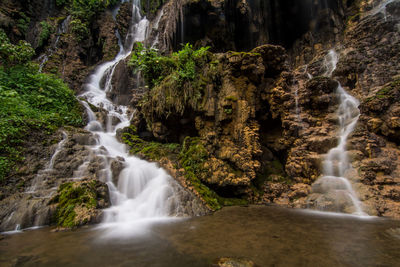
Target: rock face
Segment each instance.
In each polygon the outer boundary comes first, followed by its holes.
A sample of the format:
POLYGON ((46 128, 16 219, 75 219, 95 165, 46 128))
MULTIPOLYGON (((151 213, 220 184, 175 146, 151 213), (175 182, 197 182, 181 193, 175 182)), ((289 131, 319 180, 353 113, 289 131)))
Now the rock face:
MULTIPOLYGON (((270 29, 258 36, 257 40, 275 41, 287 47, 288 58, 282 47, 262 46, 247 53, 228 52, 216 55, 216 79, 207 80, 207 66, 201 71, 206 81, 198 108, 187 107, 187 112, 180 114, 165 110, 155 114, 143 108, 142 113, 154 138, 164 142, 182 142, 185 136, 199 136, 208 153, 208 158, 203 165, 210 173, 200 177, 202 182, 223 196, 245 196, 253 202, 272 202, 291 207, 307 207, 311 186, 321 175, 321 163, 326 153, 337 144, 337 120, 338 96, 336 90, 339 81, 344 89, 359 100, 361 115, 355 130, 348 140, 348 153, 354 169, 347 175, 363 203, 364 209, 368 214, 398 217, 398 126, 398 100, 399 72, 398 61, 399 53, 398 45, 399 1, 356 1, 331 2, 328 6, 321 1, 315 6, 314 13, 308 20, 309 27, 304 27, 301 35, 293 39, 273 38, 274 34, 270 29), (339 60, 332 78, 321 77, 327 73, 324 63, 324 57, 332 47, 339 53, 339 60), (251 190, 252 185, 262 189, 262 193, 251 190)), ((241 46, 232 39, 232 33, 225 30, 228 15, 227 11, 248 14, 259 12, 271 13, 268 8, 256 11, 253 6, 264 5, 257 1, 207 1, 185 2, 170 1, 182 8, 183 21, 176 20, 178 14, 174 13, 175 33, 162 49, 170 50, 180 37, 202 45, 211 45, 214 51, 223 50, 217 47, 233 49, 241 46), (191 29, 197 25, 201 28, 192 36, 186 34, 186 29, 191 29), (218 41, 221 36, 225 43, 218 41), (222 24, 222 14, 226 16, 222 24)), ((162 32, 168 20, 164 15, 160 20, 162 32)), ((150 98, 153 106, 162 105, 158 98, 150 98)), ((250 38, 245 38, 249 47, 254 46, 250 38)), ((279 15, 282 20, 289 12, 279 15)), ((260 17, 253 15, 255 21, 260 17)))
MULTIPOLYGON (((400 18, 398 14, 399 2, 391 2, 385 8, 375 3, 366 4, 363 0, 357 6, 350 5, 348 12, 358 12, 343 26, 344 32, 336 36, 339 55, 339 61, 333 75, 343 87, 360 101, 361 116, 354 132, 348 141, 348 153, 352 162, 354 169, 348 176, 364 205, 364 210, 370 214, 398 217, 399 202, 396 197, 398 190, 398 140, 395 133, 398 126, 396 120, 398 76, 399 70, 398 63, 398 32, 396 28, 400 18)), ((297 69, 288 75, 283 75, 283 86, 278 87, 281 95, 289 91, 296 97, 290 97, 284 102, 282 97, 277 98, 278 111, 282 119, 288 155, 286 162, 286 172, 294 181, 309 184, 319 177, 321 170, 321 161, 328 150, 337 144, 336 135, 337 123, 336 118, 337 102, 335 92, 335 81, 317 76, 325 73, 323 58, 327 51, 323 49, 327 44, 322 40, 315 39, 311 50, 303 46, 302 52, 292 59, 299 64, 297 69), (309 61, 305 60, 311 53, 314 57, 309 61), (293 129, 298 129, 298 138, 292 138, 296 135, 293 129), (309 81, 310 74, 315 77, 309 81)), ((288 206, 307 207, 306 199, 288 199, 288 206)), ((300 51, 299 47, 294 47, 294 51, 300 51)), ((281 193, 285 199, 289 196, 281 193)), ((303 40, 308 39, 306 34, 303 40)))
POLYGON ((164 7, 159 29, 159 48, 164 51, 178 50, 182 44, 189 42, 199 46, 211 46, 212 51, 219 52, 232 50, 239 51, 248 51, 265 43, 279 44, 287 48, 291 47, 294 42, 309 30, 314 35, 323 36, 326 40, 335 35, 326 35, 323 29, 336 23, 340 20, 339 13, 343 12, 343 5, 341 1, 319 1, 271 0, 213 0, 202 0, 198 1, 182 0, 171 0, 164 7))
MULTIPOLYGON (((69 128, 64 130, 64 134, 58 133, 53 136, 49 136, 33 135, 31 140, 25 146, 29 148, 26 152, 27 157, 20 165, 15 172, 11 173, 10 178, 2 181, 0 207, 1 205, 0 220, 0 231, 14 230, 18 224, 21 228, 35 226, 48 225, 54 223, 54 215, 57 210, 58 201, 52 200, 55 194, 56 196, 58 186, 66 182, 71 182, 75 178, 83 179, 84 178, 88 181, 95 181, 97 177, 95 171, 83 177, 78 171, 79 167, 92 158, 94 163, 96 160, 85 146, 96 142, 93 136, 85 130, 69 128), (39 140, 48 140, 44 144, 39 140)), ((96 221, 101 209, 109 206, 107 185, 97 181, 96 187, 91 188, 98 193, 94 199, 100 203, 91 207, 91 220, 87 220, 86 223, 96 221)), ((92 169, 96 171, 96 166, 92 163, 88 162, 92 169)))
MULTIPOLYGON (((150 128, 154 136, 161 141, 183 142, 184 136, 198 135, 209 156, 202 167, 209 171, 199 178, 206 184, 212 187, 226 197, 239 196, 245 193, 261 168, 260 160, 263 154, 259 133, 261 127, 258 116, 263 109, 262 101, 263 97, 270 88, 268 82, 275 79, 284 68, 285 54, 283 47, 267 45, 257 48, 247 53, 230 52, 225 54, 217 54, 202 70, 204 83, 199 92, 202 96, 197 99, 197 105, 187 101, 181 110, 176 105, 184 102, 184 95, 176 94, 171 106, 165 105, 164 100, 169 94, 175 94, 162 87, 151 91, 148 97, 149 101, 141 104, 141 113, 147 122, 151 122, 150 128)), ((138 129, 142 128, 137 124, 138 129)))

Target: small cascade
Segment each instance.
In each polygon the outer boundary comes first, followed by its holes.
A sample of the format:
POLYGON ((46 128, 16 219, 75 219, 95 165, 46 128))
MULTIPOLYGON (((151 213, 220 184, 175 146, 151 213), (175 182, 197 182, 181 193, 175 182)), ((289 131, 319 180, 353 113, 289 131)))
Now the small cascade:
POLYGON ((152 31, 155 31, 156 33, 156 35, 153 41, 152 40, 151 48, 157 48, 157 47, 159 43, 159 30, 158 32, 159 23, 164 14, 164 9, 161 9, 158 14, 152 26, 152 31))
POLYGON ((52 55, 57 51, 58 44, 61 37, 61 36, 67 32, 69 23, 70 23, 71 17, 70 15, 62 21, 59 25, 56 33, 56 37, 55 39, 46 52, 38 58, 38 61, 40 61, 39 68, 39 72, 42 72, 44 66, 52 55))
POLYGON ((299 98, 298 94, 299 86, 298 82, 293 77, 292 87, 294 88, 294 92, 295 108, 296 119, 299 124, 303 123, 300 115, 299 98))
MULTIPOLYGON (((168 174, 154 163, 150 163, 133 156, 130 156, 125 145, 119 142, 116 137, 116 130, 129 126, 130 120, 130 112, 128 107, 115 104, 107 98, 107 90, 113 90, 110 86, 113 72, 116 65, 130 55, 134 42, 145 40, 149 24, 148 20, 140 15, 140 1, 136 0, 133 2, 132 21, 124 43, 118 34, 120 51, 114 60, 105 63, 97 67, 96 71, 89 77, 89 83, 85 85, 86 90, 81 96, 91 104, 104 110, 107 114, 107 121, 105 125, 98 121, 95 114, 88 103, 82 102, 87 112, 89 122, 85 128, 97 136, 97 144, 91 147, 95 156, 102 159, 104 168, 100 172, 100 180, 107 183, 109 188, 112 207, 106 210, 103 222, 99 227, 106 230, 106 236, 122 238, 134 234, 143 233, 150 222, 165 219, 174 214, 179 204, 175 199, 173 181, 168 174), (113 177, 111 163, 114 159, 123 162, 124 168, 118 177, 113 177)), ((82 175, 85 168, 85 162, 79 169, 77 175, 82 175)))
POLYGON ((31 185, 25 193, 38 195, 40 195, 35 197, 45 198, 49 198, 53 195, 57 188, 50 188, 49 190, 48 186, 44 185, 47 179, 45 178, 49 175, 54 171, 54 164, 57 157, 60 152, 64 147, 65 144, 68 140, 68 136, 66 132, 62 130, 62 134, 63 138, 58 144, 57 147, 50 160, 47 167, 43 170, 40 170, 36 176, 33 180, 31 185), (45 191, 45 195, 44 195, 42 191, 45 191), (38 190, 42 192, 39 194, 38 190))
POLYGON ((382 13, 384 16, 384 20, 387 21, 387 16, 386 9, 387 5, 391 3, 400 0, 383 0, 375 7, 369 12, 368 11, 367 15, 371 15, 373 16, 379 13, 382 13))
POLYGON ((305 69, 304 72, 309 80, 313 78, 313 76, 309 73, 308 69, 308 65, 305 65, 305 69))
MULTIPOLYGON (((339 123, 338 144, 335 148, 330 149, 325 158, 323 164, 323 176, 316 181, 312 187, 312 192, 314 197, 309 198, 309 203, 314 208, 330 211, 351 213, 355 215, 366 215, 362 210, 361 204, 355 192, 352 187, 351 182, 347 179, 346 174, 352 168, 347 155, 346 146, 348 137, 353 131, 357 123, 360 113, 358 108, 359 104, 358 100, 346 92, 339 83, 337 90, 339 98, 338 119, 339 123)), ((335 69, 339 59, 337 53, 332 49, 325 58, 324 63, 325 71, 324 76, 331 77, 335 69)))
POLYGON ((25 200, 23 201, 17 201, 11 206, 10 211, 12 210, 7 219, 2 222, 2 228, 9 229, 15 225, 15 230, 6 233, 18 233, 29 228, 32 229, 48 224, 49 212, 50 207, 48 206, 51 199, 57 190, 58 186, 62 181, 53 178, 56 176, 56 171, 54 167, 56 161, 59 156, 60 152, 64 149, 65 145, 68 140, 68 136, 66 132, 62 130, 62 140, 58 143, 56 148, 47 165, 44 169, 39 171, 32 181, 30 187, 28 187, 26 191, 20 194, 20 198, 25 200))

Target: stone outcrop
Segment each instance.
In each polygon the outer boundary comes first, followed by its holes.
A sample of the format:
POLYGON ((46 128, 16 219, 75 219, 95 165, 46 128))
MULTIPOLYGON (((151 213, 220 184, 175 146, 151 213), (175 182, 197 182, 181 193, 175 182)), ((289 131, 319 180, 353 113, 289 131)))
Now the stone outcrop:
MULTIPOLYGON (((66 182, 74 181, 74 178, 80 178, 77 180, 98 181, 93 190, 97 190, 98 194, 95 200, 100 203, 91 208, 87 213, 91 219, 84 223, 94 222, 98 222, 101 214, 101 209, 109 206, 107 186, 98 180, 98 169, 99 159, 93 156, 86 146, 96 142, 93 136, 86 131, 79 129, 69 128, 63 130, 66 134, 62 147, 58 147, 62 136, 61 132, 45 137, 40 133, 35 134, 25 145, 26 148, 25 153, 27 156, 5 181, 2 181, 0 203, 1 210, 0 215, 0 231, 14 230, 17 224, 22 228, 44 225, 49 225, 54 223, 54 215, 57 209, 57 201, 51 199, 56 195, 58 186, 66 182), (93 171, 88 173, 78 173, 79 167, 92 158, 92 161, 87 162, 93 171), (52 160, 52 167, 48 166, 52 160), (46 139, 46 143, 41 141, 46 139)), ((83 217, 84 210, 80 209, 81 214, 83 217)))
MULTIPOLYGON (((288 60, 275 71, 273 60, 285 58, 283 49, 261 64, 261 58, 265 55, 262 47, 247 53, 230 52, 217 55, 219 75, 218 79, 207 82, 198 108, 188 108, 188 113, 178 114, 165 110, 169 118, 142 110, 154 138, 164 142, 176 141, 181 142, 186 135, 198 135, 209 154, 204 166, 211 173, 200 178, 202 182, 224 196, 246 196, 250 201, 268 203, 272 202, 291 207, 306 207, 312 184, 321 176, 323 158, 328 151, 337 145, 337 115, 338 101, 336 89, 339 81, 343 88, 359 100, 361 114, 357 127, 348 142, 348 153, 355 169, 348 175, 364 206, 364 210, 373 215, 398 216, 398 126, 398 88, 399 84, 398 51, 398 39, 399 3, 395 1, 378 10, 378 1, 344 2, 318 6, 303 35, 290 43, 280 42, 288 47, 288 60), (328 71, 324 65, 324 57, 332 47, 339 53, 339 61, 332 78, 322 77, 328 71), (249 189, 251 185, 262 189, 261 194, 249 189), (180 129, 178 134, 173 129, 180 129)), ((184 23, 184 27, 197 17, 194 12, 214 12, 221 15, 226 4, 222 1, 210 2, 180 3, 184 14, 191 14, 184 23), (198 6, 187 13, 191 5, 198 6)), ((204 43, 202 38, 194 36, 194 40, 210 45, 218 51, 218 42, 213 39, 210 32, 205 31, 204 43)), ((235 12, 251 12, 251 5, 243 0, 235 12)), ((175 38, 179 39, 179 22, 175 21, 175 38)), ((213 23, 213 31, 225 26, 213 23)), ((224 48, 235 49, 234 45, 222 44, 224 48)), ((207 66, 201 72, 207 77, 207 66)), ((157 105, 158 100, 153 98, 153 105, 157 105)), ((161 26, 166 23, 161 16, 161 26)), ((162 48, 169 50, 168 45, 162 48)))
MULTIPOLYGON (((196 104, 183 101, 184 95, 177 94, 162 86, 149 92, 148 102, 141 104, 141 113, 144 119, 148 122, 152 133, 160 141, 175 141, 182 142, 185 136, 193 134, 200 136, 201 141, 209 156, 202 166, 207 171, 200 179, 221 194, 228 197, 244 195, 256 177, 261 168, 260 160, 263 153, 259 134, 261 125, 258 120, 259 112, 263 109, 262 96, 270 87, 260 86, 275 78, 285 67, 285 53, 283 47, 268 45, 256 48, 248 53, 231 52, 224 54, 217 54, 201 71, 204 82, 194 95, 201 94, 196 104), (172 106, 166 106, 164 99, 169 98, 168 94, 173 94, 175 98, 172 102, 172 106), (174 105, 179 103, 185 103, 182 109, 174 105)), ((139 130, 142 126, 136 125, 139 130)))
MULTIPOLYGON (((398 61, 398 32, 396 28, 399 21, 399 2, 393 2, 380 9, 374 8, 378 3, 366 3, 362 0, 357 7, 350 6, 348 12, 357 14, 350 17, 345 25, 343 34, 337 34, 336 48, 339 53, 339 61, 333 76, 343 87, 360 101, 361 116, 354 132, 348 142, 348 153, 352 162, 354 169, 348 176, 364 205, 364 210, 371 214, 398 217, 399 203, 396 196, 398 191, 398 155, 397 122, 398 76, 399 72, 398 61)), ((312 51, 305 46, 300 54, 293 58, 294 62, 301 62, 297 69, 285 78, 286 86, 278 87, 280 96, 290 92, 292 96, 285 101, 277 102, 280 108, 279 114, 283 115, 283 132, 286 138, 289 149, 286 165, 286 172, 294 181, 309 184, 321 175, 321 162, 326 152, 337 144, 336 135, 337 126, 336 116, 337 104, 334 80, 318 77, 326 72, 323 65, 323 58, 328 52, 324 47, 330 48, 325 41, 315 38, 312 51), (311 60, 305 60, 309 54, 313 55, 311 60), (297 129, 298 135, 291 129, 297 129), (311 75, 315 77, 309 81, 311 75)), ((307 199, 288 199, 289 186, 285 191, 280 185, 275 184, 276 190, 285 197, 276 198, 277 203, 285 200, 287 206, 307 207, 307 199)), ((276 99, 282 100, 283 96, 276 99)))

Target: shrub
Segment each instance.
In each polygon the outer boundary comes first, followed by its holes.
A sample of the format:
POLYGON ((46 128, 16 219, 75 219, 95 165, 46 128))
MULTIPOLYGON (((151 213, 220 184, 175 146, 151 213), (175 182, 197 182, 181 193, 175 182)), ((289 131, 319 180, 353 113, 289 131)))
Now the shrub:
POLYGON ((129 64, 134 67, 135 72, 140 71, 145 79, 146 82, 149 86, 151 88, 157 85, 169 75, 181 86, 186 82, 194 81, 197 77, 197 69, 206 63, 208 54, 209 47, 202 47, 195 51, 190 43, 186 44, 182 50, 174 53, 170 56, 163 56, 159 54, 157 50, 150 48, 145 48, 141 43, 137 43, 131 57, 129 64))
POLYGON ((46 21, 42 21, 41 23, 40 21, 41 30, 40 32, 38 45, 39 47, 43 45, 48 40, 50 36, 53 31, 53 27, 48 23, 46 21))
POLYGON ((7 67, 12 66, 18 64, 24 64, 28 62, 32 58, 35 53, 34 49, 30 45, 30 44, 25 41, 19 41, 18 45, 11 44, 9 39, 3 29, 0 29, 0 58, 3 65, 7 67))
POLYGON ((70 24, 71 30, 75 37, 78 42, 79 42, 89 37, 89 27, 87 23, 85 22, 83 22, 79 19, 75 19, 70 22, 70 24))
POLYGON ((82 125, 81 109, 71 90, 59 79, 52 75, 39 73, 36 65, 24 64, 26 65, 16 65, 8 68, 0 67, 0 177, 1 181, 15 164, 18 161, 22 159, 21 154, 23 151, 24 140, 29 137, 29 132, 33 130, 45 130, 51 132, 63 125, 71 125, 78 126, 82 125))
POLYGON ((25 35, 29 27, 30 21, 30 19, 25 13, 21 12, 19 14, 20 18, 17 20, 17 24, 16 24, 18 29, 19 29, 23 36, 24 35, 25 35))

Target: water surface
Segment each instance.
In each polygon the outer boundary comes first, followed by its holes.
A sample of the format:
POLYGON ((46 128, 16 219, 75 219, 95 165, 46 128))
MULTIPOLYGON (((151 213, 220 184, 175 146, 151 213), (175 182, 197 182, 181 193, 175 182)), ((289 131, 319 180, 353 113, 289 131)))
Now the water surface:
POLYGON ((0 266, 170 266, 209 266, 217 257, 240 257, 250 259, 260 266, 400 266, 400 221, 378 218, 361 219, 354 216, 340 216, 286 209, 273 206, 228 207, 209 216, 161 222, 152 225, 149 231, 140 236, 133 236, 123 239, 109 239, 101 228, 92 227, 75 231, 53 233, 50 228, 45 228, 12 235, 4 235, 0 243, 0 266))

